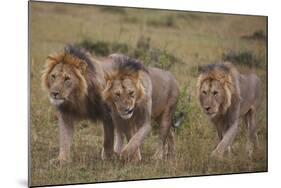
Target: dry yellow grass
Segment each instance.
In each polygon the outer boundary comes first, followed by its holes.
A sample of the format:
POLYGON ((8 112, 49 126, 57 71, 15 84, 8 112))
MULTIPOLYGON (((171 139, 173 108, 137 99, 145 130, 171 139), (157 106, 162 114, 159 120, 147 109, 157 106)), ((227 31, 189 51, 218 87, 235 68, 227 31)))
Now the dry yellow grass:
POLYGON ((209 154, 216 145, 218 140, 214 128, 202 112, 197 102, 194 91, 196 80, 196 66, 206 64, 222 59, 222 53, 230 51, 240 52, 249 51, 257 57, 262 65, 266 66, 266 41, 241 39, 241 36, 250 35, 257 31, 261 30, 266 33, 266 18, 262 17, 184 12, 164 11, 155 11, 140 9, 126 9, 119 11, 104 8, 104 7, 32 2, 30 6, 31 14, 30 18, 31 98, 31 151, 32 163, 31 174, 32 180, 30 185, 65 184, 111 181, 137 179, 231 173, 263 171, 267 171, 267 108, 266 104, 267 94, 267 68, 251 69, 244 66, 237 67, 242 72, 256 71, 261 78, 263 85, 262 105, 258 113, 258 134, 261 145, 252 161, 247 159, 245 149, 245 128, 241 121, 239 134, 234 143, 235 149, 233 155, 222 162, 213 161, 209 159, 209 154), (100 154, 102 143, 102 127, 84 120, 75 127, 74 143, 72 153, 73 162, 61 169, 56 169, 49 165, 49 160, 57 156, 58 152, 58 130, 57 121, 54 115, 54 110, 49 103, 46 93, 41 89, 40 78, 46 56, 51 53, 62 49, 65 44, 80 42, 85 39, 94 41, 117 42, 125 43, 134 48, 140 36, 151 37, 151 47, 168 51, 183 60, 184 64, 174 64, 171 70, 178 80, 181 90, 185 89, 187 94, 191 97, 188 113, 188 118, 176 132, 176 147, 177 155, 175 160, 153 161, 149 159, 153 154, 156 147, 157 130, 153 131, 146 140, 142 148, 143 160, 138 164, 123 164, 118 161, 101 161, 100 154))

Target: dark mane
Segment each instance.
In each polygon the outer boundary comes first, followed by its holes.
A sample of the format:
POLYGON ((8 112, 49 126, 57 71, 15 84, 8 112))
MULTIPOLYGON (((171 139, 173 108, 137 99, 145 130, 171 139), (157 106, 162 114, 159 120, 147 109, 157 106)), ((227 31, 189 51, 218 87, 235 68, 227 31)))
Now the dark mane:
POLYGON ((121 54, 113 54, 109 56, 114 60, 114 69, 115 69, 120 72, 124 72, 132 73, 140 71, 143 71, 148 72, 147 68, 142 64, 142 62, 136 59, 128 57, 128 56, 121 54))
POLYGON ((230 71, 229 65, 228 67, 226 64, 222 63, 218 63, 216 64, 209 64, 205 66, 201 67, 200 72, 202 73, 206 73, 211 72, 215 70, 219 70, 224 72, 225 73, 229 73, 230 71))
POLYGON ((66 45, 64 49, 65 54, 68 54, 82 60, 87 64, 90 69, 94 70, 94 68, 90 53, 88 52, 84 49, 80 47, 72 45, 66 45))

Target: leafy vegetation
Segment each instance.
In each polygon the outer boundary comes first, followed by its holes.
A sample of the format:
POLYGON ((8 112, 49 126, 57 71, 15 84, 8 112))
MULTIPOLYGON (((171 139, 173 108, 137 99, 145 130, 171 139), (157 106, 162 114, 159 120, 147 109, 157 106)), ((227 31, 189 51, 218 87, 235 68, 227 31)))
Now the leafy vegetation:
POLYGON ((242 52, 231 52, 224 54, 223 55, 223 61, 227 61, 231 62, 236 65, 247 66, 250 68, 261 68, 264 64, 261 63, 261 60, 258 60, 256 56, 253 53, 246 51, 242 52))
POLYGON ((242 39, 246 39, 257 40, 266 40, 267 37, 266 36, 263 30, 257 30, 259 31, 255 31, 252 35, 248 35, 242 36, 242 39))
POLYGON ((109 42, 101 41, 93 42, 89 40, 84 40, 80 43, 78 45, 86 49, 96 56, 106 56, 113 53, 120 53, 125 54, 131 57, 136 58, 140 60, 146 65, 152 66, 168 70, 169 69, 171 68, 173 64, 178 63, 183 63, 180 59, 171 54, 164 50, 162 50, 155 48, 151 48, 150 45, 150 38, 141 36, 138 41, 136 47, 131 47, 124 43, 114 42, 109 42))

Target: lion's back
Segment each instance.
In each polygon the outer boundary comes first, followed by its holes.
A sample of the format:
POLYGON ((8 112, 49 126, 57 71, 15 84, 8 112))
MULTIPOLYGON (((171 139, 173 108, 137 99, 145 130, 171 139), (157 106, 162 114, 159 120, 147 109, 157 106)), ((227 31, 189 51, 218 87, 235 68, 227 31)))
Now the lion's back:
POLYGON ((152 106, 153 116, 157 116, 165 109, 167 105, 171 104, 172 105, 176 104, 179 94, 179 89, 178 84, 175 78, 171 73, 171 72, 163 70, 158 68, 154 68, 150 67, 148 70, 152 85, 152 102, 153 100, 152 106))
POLYGON ((241 104, 242 112, 247 110, 248 109, 252 107, 256 107, 258 105, 260 94, 260 80, 258 76, 255 74, 253 73, 245 75, 241 74, 240 75, 240 80, 239 78, 240 88, 241 104), (243 110, 244 108, 245 110, 243 110))

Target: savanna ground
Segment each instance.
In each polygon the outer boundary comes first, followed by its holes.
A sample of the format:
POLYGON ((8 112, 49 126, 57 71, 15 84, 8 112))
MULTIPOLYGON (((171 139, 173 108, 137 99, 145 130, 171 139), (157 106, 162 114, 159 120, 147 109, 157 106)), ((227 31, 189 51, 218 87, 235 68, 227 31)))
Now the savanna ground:
POLYGON ((33 2, 30 5, 30 55, 31 77, 31 134, 30 138, 31 148, 31 184, 34 186, 50 184, 64 184, 108 181, 183 176, 263 171, 267 171, 267 101, 266 18, 262 17, 167 11, 156 11, 140 9, 127 9, 61 4, 53 4, 33 2), (170 70, 175 76, 180 86, 181 94, 176 117, 183 111, 186 115, 183 124, 175 130, 176 146, 176 159, 170 160, 154 161, 150 159, 156 149, 157 133, 157 128, 148 136, 142 148, 143 161, 136 164, 124 164, 117 160, 113 161, 102 161, 100 157, 103 137, 102 126, 83 121, 76 125, 72 153, 73 162, 60 169, 54 168, 48 161, 58 155, 59 142, 57 120, 53 109, 49 103, 46 93, 41 89, 40 78, 45 60, 50 53, 62 50, 66 43, 80 44, 90 50, 94 56, 101 57, 113 52, 121 52, 140 59, 148 64, 170 70), (210 159, 209 155, 219 141, 214 128, 200 108, 196 98, 195 87, 199 66, 222 60, 230 60, 235 63, 242 73, 256 72, 262 81, 262 94, 261 105, 257 115, 259 128, 258 133, 260 144, 260 149, 256 151, 253 160, 248 159, 245 150, 246 137, 244 124, 240 122, 240 131, 234 142, 234 151, 232 155, 219 162, 210 159))

